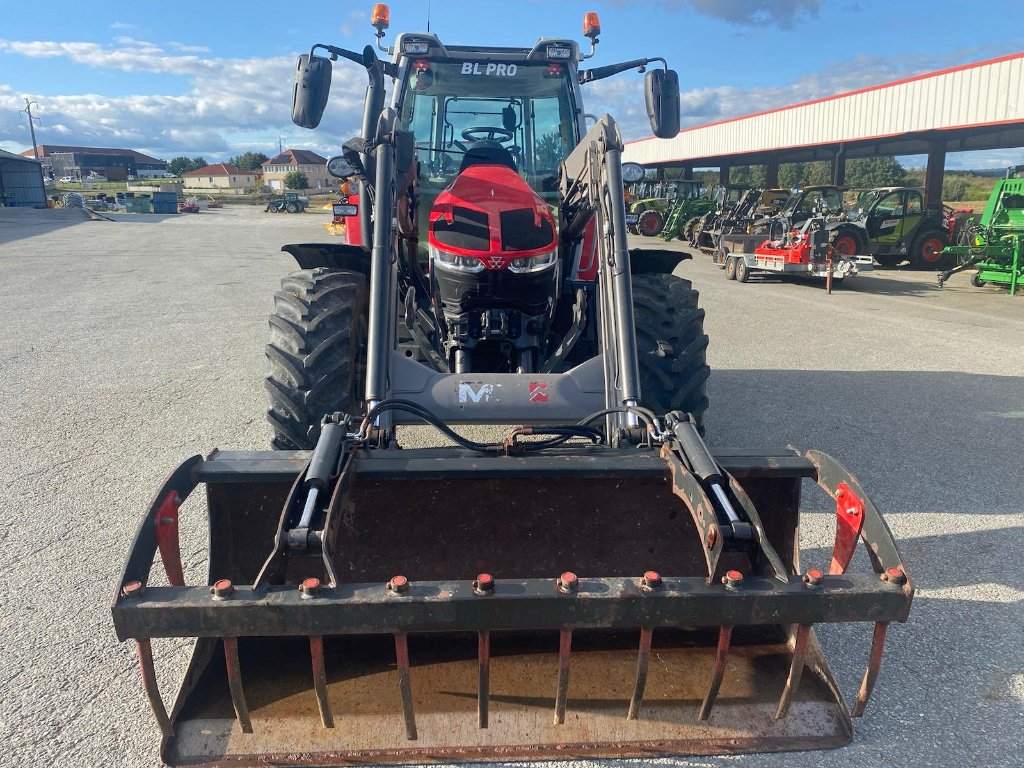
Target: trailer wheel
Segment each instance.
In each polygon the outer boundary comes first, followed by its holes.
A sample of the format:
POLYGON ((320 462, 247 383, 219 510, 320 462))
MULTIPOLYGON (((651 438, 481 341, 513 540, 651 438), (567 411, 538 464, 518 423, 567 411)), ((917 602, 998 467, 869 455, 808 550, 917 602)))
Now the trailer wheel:
POLYGON ((942 252, 946 245, 946 240, 937 232, 933 231, 920 234, 915 241, 911 251, 910 261, 912 266, 917 269, 945 269, 948 265, 949 258, 942 252))
POLYGON ((980 279, 980 272, 975 272, 970 279, 971 285, 978 288, 982 287, 987 284, 984 281, 980 279))
POLYGON ((637 226, 640 234, 645 236, 652 237, 656 236, 661 233, 664 228, 665 219, 662 213, 656 210, 651 209, 643 212, 640 216, 637 226))
POLYGON ((750 275, 748 266, 743 258, 736 258, 735 270, 736 276, 736 280, 741 283, 747 283, 750 275))
POLYGON ((708 405, 705 386, 711 371, 706 362, 708 338, 703 329, 704 310, 698 307, 698 292, 692 288, 690 281, 668 274, 633 275, 632 281, 641 388, 641 404, 661 415, 674 409, 692 413, 699 429, 703 432, 703 417, 708 405))
POLYGON ((326 414, 339 411, 359 415, 365 372, 368 304, 368 289, 365 277, 358 273, 342 270, 318 268, 297 271, 282 280, 281 288, 274 296, 275 311, 269 318, 271 337, 266 349, 271 371, 265 382, 270 402, 267 416, 273 428, 272 447, 280 450, 313 448, 319 435, 321 418, 326 414))
POLYGON ((736 257, 730 256, 726 258, 724 267, 725 271, 725 275, 728 280, 736 280, 736 257))

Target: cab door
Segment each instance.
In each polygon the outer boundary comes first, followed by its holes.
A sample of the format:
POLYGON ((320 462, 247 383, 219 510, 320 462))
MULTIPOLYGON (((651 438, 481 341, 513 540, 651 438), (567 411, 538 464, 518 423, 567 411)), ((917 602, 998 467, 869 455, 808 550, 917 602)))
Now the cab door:
POLYGON ((906 190, 893 191, 881 198, 872 210, 866 223, 870 240, 879 243, 897 243, 902 239, 903 225, 906 207, 906 190))

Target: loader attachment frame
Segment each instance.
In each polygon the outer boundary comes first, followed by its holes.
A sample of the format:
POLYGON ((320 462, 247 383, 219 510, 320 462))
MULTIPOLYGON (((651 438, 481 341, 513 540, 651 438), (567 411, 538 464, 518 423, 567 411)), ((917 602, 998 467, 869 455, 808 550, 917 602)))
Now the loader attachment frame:
MULTIPOLYGON (((218 453, 190 459, 169 477, 143 520, 119 583, 112 611, 119 639, 136 639, 144 687, 164 736, 163 759, 172 765, 343 764, 362 761, 409 762, 432 759, 532 759, 571 755, 615 756, 795 749, 844 745, 852 735, 851 717, 810 628, 819 623, 874 622, 867 669, 851 715, 861 715, 877 677, 888 623, 906 620, 914 588, 888 528, 853 476, 826 454, 719 452, 713 457, 719 472, 762 514, 756 550, 768 556, 745 560, 734 551, 723 556, 737 567, 719 570, 710 555, 722 543, 681 531, 654 555, 632 554, 625 536, 586 574, 550 568, 549 551, 539 544, 526 578, 518 578, 496 549, 481 541, 482 558, 462 567, 498 566, 464 578, 437 578, 451 563, 409 560, 403 573, 385 549, 361 555, 358 528, 360 483, 370 499, 390 484, 399 498, 419 481, 459 478, 474 511, 497 487, 543 486, 548 493, 575 480, 558 501, 560 519, 543 524, 568 568, 575 563, 565 540, 599 514, 579 489, 590 486, 599 497, 624 487, 613 506, 632 496, 653 511, 674 499, 694 526, 714 508, 671 441, 658 453, 600 447, 478 459, 474 465, 461 449, 353 452, 326 516, 343 511, 349 520, 321 521, 322 550, 292 552, 274 576, 256 575, 242 541, 280 552, 291 501, 311 458, 306 452, 218 453), (167 586, 149 585, 156 554, 173 564, 176 542, 159 535, 170 503, 178 507, 198 485, 206 485, 211 524, 211 573, 207 585, 184 586, 170 567, 167 586), (830 566, 801 572, 795 532, 802 479, 813 478, 837 503, 837 532, 830 566), (169 715, 157 690, 151 639, 196 636, 198 645, 177 702, 169 715), (278 529, 253 527, 258 511, 276 503, 284 508, 278 529), (872 569, 863 575, 846 572, 858 540, 864 542, 872 569), (374 581, 350 582, 343 561, 352 557, 358 570, 391 574, 374 581), (699 562, 700 570, 677 576, 671 551, 690 548, 680 562, 699 562), (596 695, 587 680, 613 679, 620 698, 596 695), (359 736, 368 727, 379 730, 372 743, 359 736), (649 669, 652 641, 660 666, 649 669), (560 505, 583 496, 577 509, 560 505), (694 693, 679 700, 680 685, 694 693)), ((417 513, 392 509, 380 528, 412 526, 417 513)), ((370 521, 365 541, 380 540, 380 530, 370 521)), ((471 523, 453 518, 455 529, 471 523)))

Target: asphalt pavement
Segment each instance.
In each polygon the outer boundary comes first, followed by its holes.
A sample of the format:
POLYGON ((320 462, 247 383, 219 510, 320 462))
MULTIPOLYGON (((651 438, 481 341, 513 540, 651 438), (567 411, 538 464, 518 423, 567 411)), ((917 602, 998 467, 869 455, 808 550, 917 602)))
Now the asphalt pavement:
MULTIPOLYGON (((279 249, 283 243, 326 240, 323 214, 271 215, 247 206, 179 216, 116 216, 113 222, 87 220, 83 212, 0 209, 0 546, 0 766, 157 766, 158 732, 144 699, 132 647, 116 643, 109 612, 115 581, 145 505, 166 474, 186 457, 212 448, 263 449, 269 446, 262 379, 271 295, 293 264, 279 249)), ((892 627, 878 687, 851 745, 835 752, 637 761, 576 761, 558 765, 783 766, 1019 766, 1024 745, 1024 500, 1024 299, 993 288, 973 288, 962 274, 939 290, 931 273, 883 269, 856 277, 828 296, 820 285, 759 279, 730 283, 707 257, 696 254, 677 269, 700 289, 711 339, 708 438, 716 446, 818 448, 839 457, 860 479, 890 523, 919 587, 909 623, 892 627)), ((855 691, 870 643, 870 626, 820 628, 820 639, 843 690, 855 691)), ((828 557, 828 505, 823 497, 811 499, 802 534, 806 564, 828 557)), ((185 666, 185 643, 156 644, 163 696, 170 701, 185 666)), ((186 571, 199 577, 206 546, 199 530, 185 530, 186 571)))

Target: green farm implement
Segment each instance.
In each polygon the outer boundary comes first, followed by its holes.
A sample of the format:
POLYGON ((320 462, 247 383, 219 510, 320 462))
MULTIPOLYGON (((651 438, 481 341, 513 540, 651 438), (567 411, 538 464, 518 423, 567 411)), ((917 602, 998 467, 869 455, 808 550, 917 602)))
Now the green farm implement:
POLYGON ((1021 167, 1009 169, 1006 177, 995 185, 981 217, 976 221, 971 219, 964 225, 956 245, 948 246, 943 253, 953 255, 959 262, 957 266, 938 275, 940 287, 952 275, 972 268, 977 270, 970 281, 977 287, 988 284, 1009 286, 1010 295, 1015 295, 1019 286, 1024 285, 1024 178, 1012 178, 1021 167))

